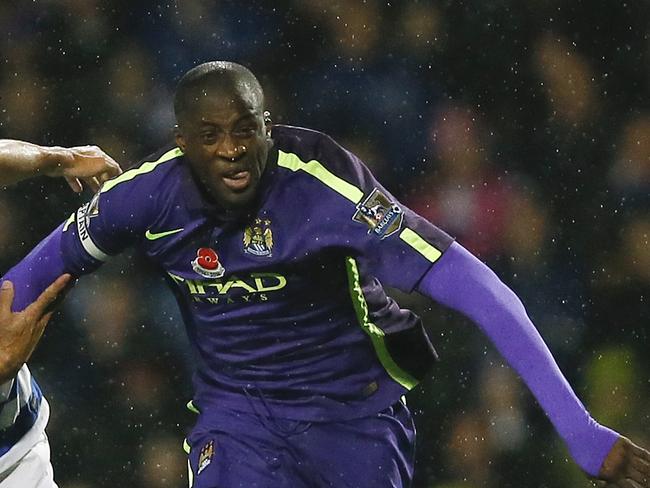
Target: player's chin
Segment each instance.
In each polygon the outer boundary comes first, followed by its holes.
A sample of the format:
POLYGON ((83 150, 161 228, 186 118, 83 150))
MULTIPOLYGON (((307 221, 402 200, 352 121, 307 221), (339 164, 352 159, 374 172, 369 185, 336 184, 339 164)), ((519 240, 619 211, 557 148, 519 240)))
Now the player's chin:
POLYGON ((255 199, 257 187, 257 182, 251 182, 246 188, 233 190, 229 188, 221 188, 218 197, 218 201, 222 203, 224 207, 232 209, 238 209, 248 207, 255 199))

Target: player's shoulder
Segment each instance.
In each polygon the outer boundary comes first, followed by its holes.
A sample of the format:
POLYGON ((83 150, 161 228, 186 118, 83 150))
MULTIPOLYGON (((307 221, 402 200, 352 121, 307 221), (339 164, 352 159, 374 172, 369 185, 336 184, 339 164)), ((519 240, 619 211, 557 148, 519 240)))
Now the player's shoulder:
POLYGON ((180 163, 183 153, 181 149, 174 145, 168 145, 159 150, 135 164, 120 175, 104 183, 101 192, 105 193, 119 187, 125 190, 137 187, 140 191, 147 188, 160 192, 166 187, 175 183, 174 175, 183 169, 180 163))
POLYGON ((309 172, 316 172, 321 168, 335 176, 351 183, 359 181, 361 174, 367 170, 361 161, 354 154, 343 147, 330 136, 322 132, 307 128, 284 125, 276 125, 273 129, 272 136, 278 152, 278 166, 292 170, 303 169, 309 172))

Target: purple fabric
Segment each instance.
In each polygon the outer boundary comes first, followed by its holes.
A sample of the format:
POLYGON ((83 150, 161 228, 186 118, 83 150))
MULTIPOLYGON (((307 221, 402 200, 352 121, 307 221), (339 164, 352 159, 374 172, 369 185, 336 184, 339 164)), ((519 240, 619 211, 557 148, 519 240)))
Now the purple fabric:
POLYGON ((262 407, 254 413, 234 411, 223 407, 202 412, 187 439, 190 449, 188 457, 194 476, 193 488, 242 487, 410 487, 414 471, 415 430, 410 413, 400 401, 373 415, 353 420, 332 422, 309 422, 288 420, 275 416, 276 411, 262 407), (215 456, 206 456, 205 451, 210 452, 210 443, 215 456))
POLYGON ((12 309, 14 312, 23 310, 30 304, 55 280, 66 271, 61 251, 61 244, 62 224, 40 243, 18 264, 11 269, 3 276, 2 280, 13 281, 15 293, 12 309))
POLYGON ((424 277, 418 287, 418 291, 440 303, 462 313, 475 322, 492 341, 501 354, 522 378, 540 404, 567 446, 576 463, 587 473, 596 476, 606 456, 619 436, 613 431, 597 423, 586 410, 561 372, 545 343, 528 317, 521 301, 490 269, 460 245, 455 242, 424 277))

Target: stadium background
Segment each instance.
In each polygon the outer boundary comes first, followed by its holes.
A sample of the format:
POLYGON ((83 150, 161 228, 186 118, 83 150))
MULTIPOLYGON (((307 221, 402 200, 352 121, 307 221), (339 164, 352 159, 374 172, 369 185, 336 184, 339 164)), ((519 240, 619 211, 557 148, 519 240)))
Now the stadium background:
MULTIPOLYGON (((650 390, 648 350, 650 263, 648 197, 650 191, 649 2, 529 0, 409 2, 292 0, 236 2, 197 0, 166 2, 79 0, 2 1, 0 5, 0 136, 61 145, 98 144, 124 165, 132 164, 170 140, 171 94, 180 75, 198 62, 214 59, 236 60, 250 66, 264 84, 275 121, 325 130, 362 157, 400 199, 450 232, 492 266, 517 292, 576 389, 597 419, 650 445, 647 402, 650 390)), ((192 365, 172 297, 136 256, 125 256, 80 283, 52 324, 30 364, 54 408, 49 431, 57 480, 62 488, 114 487, 151 488, 185 486, 185 463, 180 442, 193 417, 183 409, 191 393, 189 378, 192 365)), ((408 397, 419 427, 416 487, 589 487, 531 397, 478 330, 463 319, 416 298, 400 297, 421 312, 442 359, 429 380, 408 397)), ((75 197, 60 182, 38 179, 0 193, 0 270, 8 268, 89 196, 75 197)))

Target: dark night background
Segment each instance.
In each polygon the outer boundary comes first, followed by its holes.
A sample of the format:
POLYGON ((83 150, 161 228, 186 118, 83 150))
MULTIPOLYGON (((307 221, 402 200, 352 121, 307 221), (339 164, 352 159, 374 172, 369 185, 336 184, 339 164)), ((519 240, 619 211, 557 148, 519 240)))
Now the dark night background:
MULTIPOLYGON (((247 64, 261 79, 275 121, 324 130, 361 157, 400 200, 445 229, 495 269, 518 294, 583 401, 597 419, 646 446, 650 445, 648 348, 650 264, 650 182, 649 3, 613 1, 351 1, 287 0, 242 2, 195 0, 172 2, 77 0, 1 1, 0 8, 0 136, 51 145, 98 144, 126 168, 171 140, 171 97, 178 78, 195 64, 219 58, 247 64)), ((190 395, 191 358, 171 295, 136 255, 116 259, 93 277, 83 278, 49 328, 30 364, 53 408, 49 430, 56 480, 62 488, 115 487, 150 488, 187 486, 181 442, 193 416, 183 408, 190 395)), ((592 486, 568 458, 568 454, 530 394, 473 324, 419 298, 399 296, 401 304, 421 312, 442 359, 427 382, 408 395, 420 431, 415 488, 532 487, 581 487, 592 486)), ((0 192, 0 247, 4 272, 91 195, 75 196, 59 181, 37 179, 0 192)))

